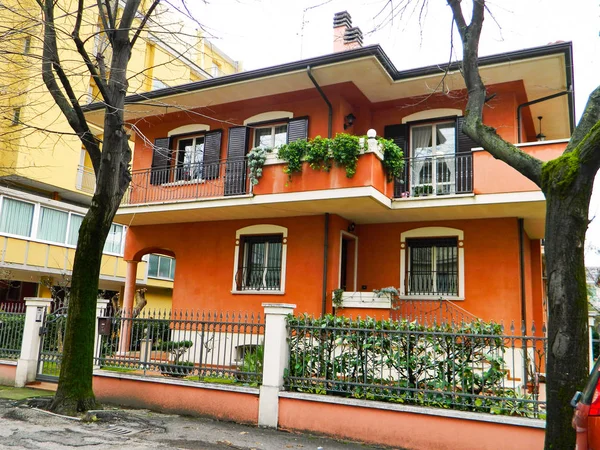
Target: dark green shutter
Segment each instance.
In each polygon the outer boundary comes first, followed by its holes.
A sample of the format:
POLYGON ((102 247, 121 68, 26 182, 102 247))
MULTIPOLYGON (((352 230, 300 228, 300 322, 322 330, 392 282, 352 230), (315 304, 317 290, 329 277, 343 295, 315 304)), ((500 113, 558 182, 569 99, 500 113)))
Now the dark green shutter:
POLYGON ((394 181, 394 198, 400 198, 408 192, 409 188, 408 178, 409 176, 409 160, 408 158, 410 154, 408 144, 408 126, 405 124, 399 124, 395 125, 389 125, 384 127, 384 138, 393 140, 396 145, 402 149, 405 160, 404 171, 402 178, 396 177, 394 181))
POLYGON ((204 179, 209 180, 219 178, 220 166, 222 132, 221 130, 214 130, 216 131, 207 132, 205 136, 204 147, 204 156, 203 160, 204 172, 204 179))
POLYGON ((153 149, 153 155, 151 168, 150 181, 151 185, 158 185, 170 182, 170 163, 171 159, 170 140, 167 136, 167 138, 159 138, 155 139, 153 149))
POLYGON ((287 139, 287 143, 293 142, 295 141, 304 139, 305 141, 308 137, 308 117, 302 117, 295 119, 290 119, 288 123, 287 139))
POLYGON ((247 127, 231 127, 228 133, 228 146, 226 167, 224 189, 224 195, 238 195, 246 193, 246 161, 245 157, 248 143, 248 137, 249 133, 247 127))
POLYGON ((457 117, 456 122, 456 160, 455 164, 456 182, 456 193, 469 193, 473 191, 473 159, 471 149, 475 147, 479 147, 479 145, 462 131, 464 117, 457 117))

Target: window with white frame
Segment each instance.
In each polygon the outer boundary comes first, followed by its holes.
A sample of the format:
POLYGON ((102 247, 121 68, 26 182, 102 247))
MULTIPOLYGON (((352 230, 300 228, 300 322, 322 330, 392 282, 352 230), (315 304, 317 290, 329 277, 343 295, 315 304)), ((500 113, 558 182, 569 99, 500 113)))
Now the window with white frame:
POLYGON ((64 244, 67 232, 69 213, 67 212, 41 206, 38 224, 37 235, 37 239, 64 244))
POLYGON ((173 281, 175 272, 175 259, 167 256, 155 254, 150 254, 148 261, 148 277, 161 279, 173 281))
POLYGON ((287 228, 274 225, 254 225, 237 230, 236 237, 233 292, 266 293, 283 293, 285 286, 285 276, 287 245, 287 228))
POLYGON ((458 229, 443 227, 423 227, 401 233, 401 239, 400 296, 425 299, 437 299, 441 297, 453 299, 464 299, 465 288, 464 247, 464 232, 458 229))
MULTIPOLYGON (((76 246, 79 232, 84 216, 73 212, 56 209, 37 203, 2 196, 0 200, 0 233, 11 235, 20 236, 34 240, 72 246, 76 246)), ((123 251, 125 229, 124 225, 112 224, 105 246, 104 251, 110 253, 121 255, 123 251)))
POLYGON ((2 203, 2 213, 0 219, 0 232, 15 235, 29 237, 31 236, 35 204, 4 197, 2 203))
POLYGON ((411 193, 416 196, 434 194, 439 195, 453 193, 455 185, 454 167, 455 163, 456 133, 456 121, 445 121, 410 126, 410 144, 411 158, 410 162, 411 184, 411 193))
POLYGON ((104 252, 110 253, 121 254, 124 241, 124 226, 117 224, 112 224, 107 237, 104 248, 104 252))
POLYGON ((198 180, 202 179, 203 175, 204 141, 204 135, 184 137, 176 139, 176 164, 175 181, 183 181, 198 180))
POLYGON ((276 149, 286 144, 287 138, 288 124, 276 124, 275 125, 263 126, 255 128, 254 131, 253 148, 261 147, 260 148, 276 149))

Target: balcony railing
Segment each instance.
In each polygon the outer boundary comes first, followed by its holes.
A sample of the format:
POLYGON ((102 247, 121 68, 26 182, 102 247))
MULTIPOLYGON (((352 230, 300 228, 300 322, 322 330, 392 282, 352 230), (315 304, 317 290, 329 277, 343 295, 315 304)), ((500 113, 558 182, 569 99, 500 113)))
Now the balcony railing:
POLYGON ((240 195, 250 193, 250 184, 248 178, 248 168, 246 158, 237 160, 223 160, 212 163, 184 163, 165 168, 152 168, 132 171, 132 179, 129 190, 123 198, 122 205, 128 205, 144 203, 152 203, 240 195))
POLYGON ((395 179, 394 197, 399 198, 441 196, 468 193, 473 192, 473 159, 471 153, 449 155, 420 157, 405 159, 404 179, 395 179))
POLYGON ((76 189, 92 194, 95 192, 96 180, 93 170, 86 167, 80 165, 77 170, 77 174, 76 189))

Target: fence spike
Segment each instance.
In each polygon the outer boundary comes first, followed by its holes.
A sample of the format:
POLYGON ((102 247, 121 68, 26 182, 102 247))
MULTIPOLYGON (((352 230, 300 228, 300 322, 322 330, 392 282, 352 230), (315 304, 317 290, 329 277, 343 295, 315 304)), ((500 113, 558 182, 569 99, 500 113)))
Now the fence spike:
POLYGON ((513 334, 514 336, 515 328, 514 321, 511 321, 511 325, 510 328, 511 334, 513 334))
POLYGON ((521 324, 521 329, 522 335, 526 335, 526 326, 525 321, 522 321, 521 324))
POLYGON ((546 324, 544 321, 542 328, 542 332, 545 336, 547 331, 546 324))
POLYGON ((536 334, 536 330, 535 323, 536 322, 532 321, 532 325, 531 330, 532 335, 535 335, 536 334))

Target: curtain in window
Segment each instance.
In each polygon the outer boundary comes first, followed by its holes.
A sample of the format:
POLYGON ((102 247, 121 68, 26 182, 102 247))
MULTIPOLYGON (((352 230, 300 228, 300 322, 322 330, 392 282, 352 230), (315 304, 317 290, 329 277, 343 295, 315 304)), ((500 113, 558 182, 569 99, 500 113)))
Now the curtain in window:
POLYGON ((274 148, 278 148, 286 144, 287 140, 287 125, 281 125, 275 127, 274 140, 273 146, 274 148))
POLYGON ((152 277, 156 277, 158 276, 159 256, 157 255, 151 254, 149 255, 148 268, 148 276, 152 277))
POLYGON ((72 245, 77 245, 78 236, 81 225, 84 217, 79 215, 71 214, 71 218, 67 240, 67 244, 72 245))
POLYGON ((106 252, 120 254, 121 252, 123 229, 122 225, 112 224, 105 244, 104 251, 106 252))
POLYGON ((34 205, 29 203, 19 201, 7 198, 4 198, 2 204, 2 208, 0 220, 0 231, 6 233, 22 236, 31 236, 33 215, 34 211, 34 205))
POLYGON ((66 238, 68 218, 68 213, 48 208, 41 207, 40 216, 37 234, 37 238, 43 240, 60 243, 64 243, 66 238))
POLYGON ((254 134, 254 147, 269 148, 273 148, 272 129, 270 126, 269 128, 259 128, 255 129, 254 134))
POLYGON ((268 245, 266 280, 265 280, 267 289, 280 289, 281 283, 281 274, 282 252, 282 242, 271 242, 268 245))
POLYGON ((169 258, 163 257, 159 257, 158 277, 162 278, 169 278, 170 276, 170 267, 171 259, 169 258))
POLYGON ((414 127, 412 129, 412 148, 413 152, 412 157, 420 157, 431 156, 432 152, 432 129, 431 125, 426 125, 428 126, 414 127))

